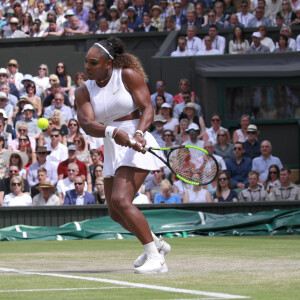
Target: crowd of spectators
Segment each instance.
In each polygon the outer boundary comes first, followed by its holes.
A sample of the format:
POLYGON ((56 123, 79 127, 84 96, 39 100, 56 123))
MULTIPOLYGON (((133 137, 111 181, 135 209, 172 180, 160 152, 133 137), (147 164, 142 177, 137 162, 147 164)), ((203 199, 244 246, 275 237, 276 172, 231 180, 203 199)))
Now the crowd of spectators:
MULTIPOLYGON (((74 102, 74 90, 86 80, 84 73, 78 72, 73 78, 68 74, 66 65, 62 62, 57 62, 55 74, 49 74, 47 64, 40 64, 36 74, 23 74, 17 60, 12 58, 0 70, 0 204, 4 206, 35 205, 72 205, 105 204, 105 181, 102 176, 103 150, 103 139, 90 137, 81 129, 77 119, 76 106, 74 102), (44 131, 36 125, 39 117, 48 118, 49 125, 44 131)), ((300 200, 300 190, 291 180, 291 170, 284 167, 280 159, 272 154, 272 146, 269 140, 260 141, 258 128, 248 115, 241 115, 240 127, 231 134, 228 129, 223 127, 221 116, 216 113, 210 116, 210 127, 205 124, 203 112, 195 92, 191 91, 189 81, 183 78, 179 82, 178 94, 174 95, 167 92, 165 82, 159 79, 156 83, 156 92, 151 95, 151 99, 155 116, 150 130, 161 147, 170 147, 177 145, 193 145, 204 148, 216 158, 220 167, 220 172, 214 181, 207 186, 199 187, 188 185, 179 180, 166 167, 150 173, 135 198, 133 203, 178 203, 282 200, 300 200)))
POLYGON ((156 0, 152 1, 142 0, 68 0, 64 1, 52 0, 7 0, 0 3, 0 30, 2 38, 36 37, 81 35, 88 34, 99 34, 164 31, 174 31, 179 30, 186 35, 179 37, 177 47, 170 56, 208 55, 223 54, 227 51, 226 43, 230 54, 251 53, 287 52, 300 51, 300 34, 294 39, 292 33, 293 28, 298 29, 300 25, 300 6, 298 1, 278 0, 241 0, 237 8, 232 0, 200 0, 196 1, 182 0, 156 0), (219 33, 219 29, 231 29, 234 34, 233 40, 228 41, 219 33), (271 27, 277 27, 279 32, 278 37, 274 40, 267 36, 267 30, 271 27), (252 28, 254 31, 249 42, 244 36, 243 28, 252 28), (202 40, 196 35, 205 29, 207 33, 202 40))

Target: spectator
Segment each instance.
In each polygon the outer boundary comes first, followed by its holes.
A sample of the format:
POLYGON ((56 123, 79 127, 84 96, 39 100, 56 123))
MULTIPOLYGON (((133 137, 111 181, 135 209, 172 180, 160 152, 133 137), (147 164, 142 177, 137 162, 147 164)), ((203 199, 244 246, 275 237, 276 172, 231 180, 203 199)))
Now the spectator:
POLYGON ((206 13, 205 4, 200 2, 198 2, 195 4, 196 20, 196 24, 201 26, 202 27, 206 26, 208 23, 208 17, 206 13))
POLYGON ((202 40, 196 36, 197 30, 196 32, 196 27, 193 25, 189 25, 186 30, 187 38, 186 36, 187 42, 187 50, 188 50, 193 54, 191 55, 196 55, 196 53, 200 51, 202 47, 202 40))
POLYGON ((11 95, 12 94, 18 98, 19 100, 20 94, 19 96, 19 92, 15 84, 10 83, 8 80, 8 73, 6 69, 4 68, 0 68, 0 84, 3 85, 4 83, 8 83, 11 91, 11 95))
POLYGON ((227 171, 231 179, 232 184, 233 188, 240 188, 245 189, 248 184, 248 175, 251 170, 252 164, 251 165, 252 162, 250 158, 244 156, 245 149, 244 148, 243 143, 237 141, 234 145, 234 155, 233 157, 226 160, 226 163, 227 171))
POLYGON ((261 156, 253 159, 252 164, 252 170, 256 171, 259 173, 260 181, 262 184, 267 179, 269 167, 274 164, 278 166, 280 170, 283 167, 281 162, 279 158, 271 155, 272 150, 272 146, 270 142, 268 140, 264 140, 261 144, 261 156))
POLYGON ((11 193, 5 195, 3 202, 3 206, 31 206, 32 204, 32 200, 29 194, 23 193, 24 185, 23 179, 22 178, 18 176, 14 176, 10 181, 10 185, 11 193))
POLYGON ((64 122, 62 114, 60 110, 55 109, 51 112, 50 119, 51 119, 53 123, 53 127, 54 127, 60 131, 60 142, 64 144, 66 144, 65 140, 68 133, 68 129, 64 122))
MULTIPOLYGON (((9 177, 7 178, 2 179, 0 182, 0 205, 4 204, 3 203, 4 196, 10 194, 11 192, 11 187, 10 182, 11 184, 11 179, 17 176, 20 178, 21 178, 19 175, 20 170, 19 170, 18 166, 12 165, 10 166, 9 167, 9 177)), ((29 195, 30 193, 30 189, 28 183, 29 182, 25 179, 23 180, 24 184, 22 190, 29 195)))
POLYGON ((22 88, 23 87, 21 83, 23 78, 23 74, 19 72, 19 65, 16 59, 10 59, 7 64, 8 78, 8 80, 7 81, 13 84, 17 87, 17 88, 19 92, 22 88))
POLYGON ((225 0, 224 3, 224 7, 225 15, 229 15, 234 14, 237 12, 234 2, 231 0, 225 0))
POLYGON ((86 23, 88 21, 89 17, 89 10, 83 6, 83 0, 76 0, 75 3, 75 8, 74 6, 73 10, 75 14, 81 22, 86 23))
MULTIPOLYGON (((206 188, 208 190, 211 196, 212 197, 213 197, 217 189, 218 181, 218 176, 216 176, 215 180, 210 183, 203 188, 206 188)), ((221 168, 221 164, 219 164, 219 168, 221 168)))
POLYGON ((28 171, 28 169, 31 164, 35 162, 36 162, 36 155, 33 151, 31 147, 30 140, 28 136, 29 135, 21 135, 19 138, 19 145, 18 149, 19 151, 25 153, 23 154, 27 154, 29 159, 28 162, 24 167, 26 170, 26 174, 28 171))
POLYGON ((97 30, 98 28, 98 20, 96 18, 96 10, 92 9, 90 9, 89 12, 89 18, 87 22, 85 23, 88 25, 89 31, 90 34, 94 34, 97 30))
POLYGON ((204 26, 203 27, 204 31, 205 30, 209 29, 211 25, 215 25, 218 28, 223 28, 225 24, 217 22, 216 17, 216 11, 214 10, 210 10, 208 13, 208 23, 204 26))
POLYGON ((182 26, 186 24, 187 23, 187 19, 185 15, 183 14, 182 10, 182 6, 180 2, 176 2, 173 7, 174 9, 174 15, 173 13, 172 17, 175 22, 175 26, 180 30, 182 26))
POLYGON ((93 176, 91 176, 92 180, 92 190, 94 190, 95 186, 95 182, 97 178, 103 178, 103 166, 102 164, 98 164, 94 167, 93 168, 93 176))
POLYGON ((295 11, 296 11, 299 6, 299 1, 295 0, 291 0, 290 2, 292 7, 292 10, 295 11))
MULTIPOLYGON (((5 144, 6 146, 8 142, 9 143, 11 144, 12 140, 12 126, 6 123, 7 119, 7 117, 6 112, 2 109, 0 109, 0 137, 1 135, 4 139, 5 144)), ((4 145, 3 148, 5 148, 4 145)))
POLYGON ((154 204, 165 203, 181 203, 181 200, 178 194, 174 194, 172 191, 172 186, 170 182, 166 179, 164 179, 160 184, 160 189, 161 193, 157 193, 155 196, 154 200, 154 204))
POLYGON ((265 25, 260 25, 258 28, 258 32, 260 32, 262 37, 261 40, 260 39, 262 45, 264 45, 270 49, 270 52, 273 52, 275 48, 275 45, 272 39, 266 36, 267 34, 267 29, 265 25))
POLYGON ((22 19, 22 7, 20 2, 16 1, 14 1, 13 7, 14 11, 14 15, 20 22, 22 19))
MULTIPOLYGON (((70 36, 77 35, 81 35, 88 34, 89 30, 89 28, 87 24, 79 20, 78 16, 75 15, 70 18, 70 26, 66 27, 65 26, 64 33, 65 35, 70 36)), ((66 88, 65 91, 67 91, 66 88)))
POLYGON ((216 143, 217 139, 217 135, 219 131, 221 129, 226 131, 229 139, 230 141, 230 135, 227 129, 221 126, 222 120, 221 116, 218 114, 216 113, 212 115, 211 119, 211 123, 212 127, 206 129, 206 133, 207 133, 209 138, 207 139, 210 141, 214 144, 216 143))
POLYGON ((46 144, 47 150, 51 152, 46 160, 52 162, 57 166, 59 165, 59 163, 67 159, 68 157, 68 150, 66 146, 59 142, 60 134, 59 130, 55 128, 53 128, 50 133, 51 141, 50 143, 46 144))
POLYGON ((47 176, 47 170, 44 168, 42 167, 37 170, 37 177, 38 183, 32 186, 30 190, 32 192, 30 192, 32 199, 37 195, 41 192, 37 189, 36 188, 39 184, 41 182, 47 180, 49 180, 47 176))
POLYGON ((208 31, 210 38, 211 36, 212 43, 212 47, 220 52, 220 54, 224 54, 226 41, 225 38, 219 35, 218 34, 218 27, 215 25, 210 25, 209 27, 209 31, 208 31))
MULTIPOLYGON (((210 192, 206 189, 205 189, 200 185, 194 185, 189 189, 187 189, 184 195, 183 199, 183 203, 205 203, 212 202, 212 198, 210 192)), ((200 178, 199 174, 194 174, 193 177, 196 178, 200 178)))
POLYGON ((280 182, 279 177, 280 171, 278 166, 276 165, 272 165, 269 167, 267 180, 264 183, 264 187, 267 193, 269 194, 273 188, 278 187, 280 186, 280 182))
POLYGON ((224 54, 221 51, 216 49, 212 48, 212 42, 213 44, 212 38, 208 35, 206 35, 203 40, 204 45, 202 49, 197 52, 196 55, 217 55, 224 54))
POLYGON ((38 171, 40 168, 44 168, 47 172, 47 176, 51 182, 52 186, 56 184, 58 180, 58 172, 56 167, 55 164, 51 163, 52 162, 47 161, 47 157, 50 153, 50 151, 48 151, 46 147, 42 146, 41 146, 36 149, 37 160, 35 163, 31 164, 29 168, 27 177, 30 188, 31 187, 39 183, 38 176, 38 171))
POLYGON ((126 8, 126 4, 124 0, 119 0, 117 4, 118 11, 119 13, 119 15, 122 19, 122 17, 126 17, 127 19, 126 8))
POLYGON ((51 186, 51 182, 46 180, 47 181, 42 181, 35 187, 41 192, 35 196, 34 196, 32 205, 35 206, 56 206, 60 205, 60 201, 58 197, 55 194, 56 187, 52 185, 51 186))
POLYGON ((63 27, 59 27, 56 22, 56 19, 52 19, 48 21, 49 25, 44 31, 43 37, 45 38, 46 37, 49 35, 54 36, 62 36, 64 33, 64 29, 63 27))
POLYGON ((71 163, 75 163, 78 167, 78 174, 76 174, 81 176, 81 175, 85 176, 86 179, 87 175, 87 169, 85 163, 77 159, 76 156, 77 146, 73 144, 70 144, 68 147, 68 158, 65 160, 59 163, 57 170, 58 178, 59 181, 68 177, 68 165, 71 163))
POLYGON ((166 86, 165 81, 161 80, 157 80, 156 83, 156 91, 155 93, 151 95, 151 101, 154 108, 155 106, 155 100, 158 94, 159 95, 165 96, 164 97, 167 103, 169 103, 172 107, 173 103, 173 95, 170 94, 165 91, 166 86))
POLYGON ((245 153, 243 154, 247 157, 251 158, 252 160, 255 158, 260 156, 261 154, 260 147, 260 143, 258 140, 259 131, 257 130, 257 126, 252 124, 250 124, 247 129, 247 133, 248 137, 246 141, 244 143, 245 153))
POLYGON ((217 140, 215 146, 214 144, 215 149, 214 153, 220 156, 226 161, 226 159, 230 158, 233 156, 233 152, 234 146, 230 141, 228 138, 227 132, 224 130, 220 129, 217 135, 217 140))
POLYGON ((129 28, 129 19, 126 17, 121 17, 120 20, 120 28, 118 32, 121 33, 128 33, 133 32, 135 31, 131 28, 129 28))
MULTIPOLYGON (((273 51, 273 53, 279 53, 292 52, 293 50, 289 47, 288 46, 288 37, 286 35, 282 34, 280 34, 279 37, 278 44, 278 48, 275 48, 273 51)), ((298 41, 298 38, 297 39, 298 41)))
POLYGON ((283 20, 284 24, 290 26, 292 22, 296 19, 296 15, 292 10, 291 4, 290 1, 286 0, 283 0, 281 4, 281 6, 280 13, 283 18, 283 20))
POLYGON ((47 27, 47 20, 46 22, 47 17, 46 6, 43 0, 39 0, 37 4, 37 6, 34 10, 33 14, 32 14, 34 19, 39 19, 41 22, 41 30, 45 30, 47 27))
POLYGON ((155 103, 154 112, 155 115, 160 114, 162 115, 162 110, 161 106, 165 103, 166 103, 165 97, 162 95, 157 95, 155 99, 155 103))
POLYGON ((37 90, 37 93, 43 100, 45 92, 50 86, 48 74, 49 76, 49 73, 48 66, 45 64, 41 64, 38 69, 38 75, 32 78, 36 86, 37 90))
MULTIPOLYGON (((295 17, 294 21, 290 24, 286 24, 292 26, 293 26, 293 29, 295 25, 296 27, 299 26, 300 22, 300 4, 295 10, 296 19, 295 17)), ((284 25, 284 18, 282 22, 284 25)))
MULTIPOLYGON (((292 38, 291 39, 292 32, 290 26, 289 26, 286 25, 282 26, 280 30, 280 34, 286 35, 288 38, 288 47, 292 49, 292 51, 297 51, 297 49, 296 40, 292 38)), ((276 44, 276 48, 280 47, 279 46, 277 42, 276 44)))
MULTIPOLYGON (((233 143, 238 142, 236 141, 242 142, 244 143, 248 138, 248 134, 247 130, 249 125, 250 125, 251 120, 249 115, 245 114, 243 114, 240 119, 240 124, 241 128, 234 131, 233 136, 233 143)), ((252 131, 251 129, 250 131, 252 131)))
POLYGON ((173 20, 172 16, 167 16, 165 19, 164 27, 163 31, 174 31, 179 29, 176 27, 174 19, 173 20))
POLYGON ((150 15, 152 15, 151 21, 151 25, 155 27, 159 31, 163 31, 165 20, 163 17, 162 19, 160 15, 162 11, 162 9, 159 5, 155 5, 151 8, 150 13, 150 15))
MULTIPOLYGON (((62 62, 58 62, 57 66, 56 67, 56 75, 58 76, 60 83, 61 87, 64 89, 64 93, 68 93, 71 87, 71 76, 67 74, 66 65, 62 62)), ((71 17, 71 24, 77 24, 78 19, 75 15, 74 17, 71 17)))
POLYGON ((82 176, 76 176, 74 180, 74 183, 75 189, 70 190, 66 191, 66 195, 65 196, 63 205, 80 205, 95 204, 95 199, 93 195, 89 193, 84 190, 84 184, 85 184, 84 180, 82 176))
MULTIPOLYGON (((17 138, 13 140, 9 146, 11 149, 15 150, 19 149, 19 140, 18 138, 22 136, 27 136, 29 131, 29 127, 28 127, 27 123, 23 122, 18 122, 17 126, 16 127, 16 134, 17 138)), ((29 139, 32 151, 35 151, 36 147, 36 142, 34 137, 29 137, 29 139)))
POLYGON ((163 117, 162 115, 155 115, 153 120, 153 124, 155 128, 155 130, 150 133, 152 134, 159 145, 161 147, 163 147, 164 143, 163 139, 162 138, 162 134, 164 129, 163 126, 166 121, 163 117))
POLYGON ((210 154, 214 156, 217 161, 219 165, 221 170, 226 170, 226 166, 225 162, 221 156, 214 154, 214 150, 215 150, 213 143, 210 141, 206 141, 203 148, 209 152, 210 154))
POLYGON ((72 119, 69 120, 68 125, 68 132, 69 132, 67 136, 66 135, 65 143, 63 143, 67 146, 74 144, 74 139, 76 135, 77 134, 81 132, 79 131, 80 127, 79 124, 77 120, 72 118, 72 119))
POLYGON ((173 57, 186 56, 190 56, 194 54, 189 50, 187 48, 187 42, 185 37, 184 36, 180 36, 178 39, 178 45, 177 50, 173 51, 170 56, 173 57))
POLYGON ((226 24, 224 28, 226 29, 231 28, 233 29, 237 27, 241 28, 245 26, 241 23, 240 23, 236 14, 233 14, 230 16, 229 23, 226 24))
POLYGON ((41 29, 41 23, 40 19, 35 19, 33 23, 33 25, 30 33, 30 37, 42 37, 44 33, 44 30, 41 29))
POLYGON ((258 6, 255 10, 255 16, 249 20, 246 27, 257 27, 261 25, 265 25, 267 27, 271 27, 272 25, 272 23, 270 19, 264 16, 265 12, 265 8, 262 6, 258 6))
MULTIPOLYGON (((175 138, 174 134, 172 130, 167 129, 163 131, 163 135, 162 136, 165 143, 164 146, 166 148, 170 148, 175 145, 175 138)), ((166 157, 167 156, 167 152, 165 152, 166 157)))
POLYGON ((194 123, 201 127, 200 122, 201 124, 201 117, 198 117, 197 113, 197 109, 195 105, 196 104, 192 102, 188 102, 190 103, 187 103, 183 110, 183 111, 180 115, 179 119, 181 120, 183 118, 188 119, 189 123, 194 123))
POLYGON ((185 118, 184 118, 180 120, 179 125, 180 129, 180 133, 176 136, 176 144, 179 144, 177 145, 182 146, 183 143, 190 139, 189 136, 189 135, 186 131, 188 128, 189 124, 189 120, 185 118))
POLYGON ((270 49, 264 45, 261 44, 261 40, 262 36, 260 32, 254 32, 252 35, 252 40, 253 42, 250 47, 248 47, 245 53, 248 54, 269 53, 270 53, 270 49))
POLYGON ((263 189, 263 187, 258 184, 259 176, 259 174, 255 171, 251 171, 248 176, 249 187, 245 189, 242 190, 239 194, 239 201, 242 202, 260 202, 269 200, 267 192, 263 189))
POLYGON ((141 32, 155 32, 159 30, 154 26, 151 23, 151 16, 147 13, 146 12, 143 16, 142 21, 143 19, 143 23, 139 25, 137 29, 134 31, 141 32))
POLYGON ((10 20, 9 25, 10 23, 10 29, 6 31, 4 31, 3 36, 3 38, 23 38, 28 36, 22 31, 18 29, 19 21, 17 18, 13 17, 10 20))
POLYGON ((99 28, 96 32, 96 34, 110 34, 111 32, 111 30, 109 28, 108 21, 106 19, 102 18, 99 21, 99 28))
POLYGON ((71 107, 71 104, 67 96, 64 92, 64 88, 62 88, 59 82, 58 76, 54 74, 51 74, 49 77, 49 81, 51 85, 51 87, 50 88, 46 90, 46 93, 45 98, 43 102, 43 107, 45 111, 45 108, 51 106, 54 99, 56 94, 59 93, 60 93, 63 95, 64 99, 64 104, 69 107, 71 107))
POLYGON ((146 182, 145 187, 145 193, 151 203, 154 203, 155 195, 160 192, 160 185, 164 178, 164 173, 162 169, 158 169, 158 170, 151 171, 151 173, 152 177, 146 182))
POLYGON ((189 135, 190 139, 183 143, 183 145, 190 145, 202 148, 204 147, 204 143, 203 141, 198 139, 198 137, 200 134, 200 129, 198 125, 194 123, 190 123, 188 127, 188 129, 186 129, 186 131, 189 135))
MULTIPOLYGON (((5 148, 5 141, 4 137, 0 135, 0 179, 3 179, 4 175, 5 175, 6 167, 3 157, 5 152, 8 150, 6 149, 5 148)), ((2 125, 0 122, 0 126, 2 125)))
POLYGON ((53 104, 45 109, 44 116, 45 118, 49 118, 51 114, 54 110, 57 110, 61 112, 63 118, 63 122, 66 123, 72 118, 72 112, 70 108, 70 107, 64 105, 65 97, 64 99, 64 94, 60 92, 57 92, 54 97, 54 104, 53 104))
POLYGON ((44 146, 52 141, 51 140, 50 134, 51 136, 51 130, 55 127, 52 118, 48 118, 49 125, 46 130, 43 130, 43 131, 40 135, 38 139, 38 146, 44 146))
MULTIPOLYGON (((71 26, 71 17, 75 15, 74 10, 73 12, 73 7, 70 8, 72 9, 69 9, 65 10, 65 12, 64 16, 66 20, 63 24, 63 27, 66 28, 71 26)), ((72 1, 74 0, 70 0, 72 1)))
MULTIPOLYGON (((175 106, 180 103, 184 102, 183 96, 182 93, 183 91, 191 89, 190 88, 190 84, 188 80, 189 79, 183 78, 179 80, 179 93, 175 95, 173 99, 174 105, 175 106)), ((196 93, 193 91, 191 91, 191 100, 192 102, 196 102, 196 93)))
POLYGON ((129 21, 128 28, 129 29, 136 31, 140 24, 141 25, 142 23, 142 19, 138 17, 135 8, 133 6, 129 6, 127 9, 127 16, 129 21))
POLYGON ((18 166, 19 171, 20 169, 19 176, 21 177, 25 179, 26 179, 26 170, 23 168, 27 165, 29 158, 26 154, 18 150, 14 150, 16 151, 6 151, 3 155, 3 160, 6 166, 10 167, 11 165, 18 166))
POLYGON ((149 14, 149 7, 147 3, 146 5, 144 0, 136 0, 136 5, 134 7, 137 13, 137 16, 141 19, 142 19, 144 14, 146 13, 149 14))
POLYGON ((222 27, 224 27, 225 20, 226 22, 228 17, 228 16, 225 15, 225 10, 224 3, 221 1, 215 1, 214 4, 214 9, 216 13, 216 22, 223 25, 222 27))
POLYGON ((84 135, 80 133, 78 133, 74 138, 74 143, 77 147, 77 153, 76 157, 81 161, 87 164, 90 164, 91 162, 90 160, 88 148, 84 135))
POLYGON ((282 0, 266 0, 266 9, 268 12, 268 17, 273 21, 275 19, 276 15, 280 10, 282 6, 282 0))
POLYGON ((7 95, 8 100, 8 104, 11 104, 13 107, 13 117, 14 119, 17 112, 18 106, 17 107, 18 102, 18 98, 9 92, 11 92, 10 87, 8 82, 4 82, 6 83, 0 84, 0 91, 5 92, 7 95))
MULTIPOLYGON (((194 9, 194 3, 190 3, 190 1, 186 0, 180 0, 182 10, 182 14, 186 16, 189 11, 194 11, 195 7, 194 9)), ((174 2, 180 2, 178 1, 174 0, 176 1, 174 2)), ((174 4, 175 6, 175 3, 174 4)))
POLYGON ((61 2, 56 2, 54 6, 55 8, 53 9, 55 9, 57 21, 56 22, 59 27, 63 27, 63 25, 66 21, 67 20, 64 15, 64 11, 63 6, 61 2))
POLYGON ((170 104, 168 103, 163 103, 161 107, 162 114, 164 118, 167 122, 163 125, 164 129, 165 130, 169 129, 169 130, 173 131, 176 136, 178 133, 179 128, 179 124, 178 119, 173 117, 173 110, 170 104))
MULTIPOLYGON (((22 112, 26 104, 30 104, 30 102, 27 96, 21 96, 19 101, 17 103, 17 107, 15 112, 14 113, 15 117, 14 118, 14 122, 15 124, 19 121, 24 121, 25 119, 25 118, 22 112)), ((6 112, 3 110, 5 113, 5 119, 7 120, 8 117, 7 116, 6 112)), ((15 125, 14 125, 15 129, 17 129, 15 125)), ((12 130, 11 133, 13 134, 12 130)), ((11 143, 12 142, 8 143, 11 144, 11 143)))
POLYGON ((187 19, 187 23, 183 25, 182 24, 181 31, 186 31, 187 33, 188 28, 191 27, 194 29, 195 33, 194 35, 196 35, 197 31, 200 31, 201 27, 201 26, 196 24, 196 20, 197 16, 195 10, 190 10, 192 11, 188 11, 186 15, 187 19))
POLYGON ((220 171, 218 175, 218 180, 217 189, 213 197, 213 201, 216 202, 238 202, 238 196, 236 192, 237 191, 232 190, 232 186, 230 180, 229 174, 225 171, 220 171))
POLYGON ((291 171, 290 169, 285 167, 280 170, 280 186, 272 189, 269 195, 269 199, 272 201, 281 201, 288 200, 286 201, 296 200, 300 200, 300 189, 298 186, 291 182, 291 171))
POLYGON ((104 187, 104 183, 103 178, 97 178, 95 182, 95 192, 93 192, 93 195, 95 199, 95 204, 106 204, 105 195, 104 187))
POLYGON ((117 7, 113 5, 113 6, 110 7, 108 14, 108 20, 109 28, 112 33, 117 33, 119 31, 120 27, 120 21, 119 12, 117 7))
POLYGON ((274 26, 278 28, 281 28, 284 24, 284 22, 283 24, 284 20, 281 14, 279 13, 281 12, 277 13, 275 21, 275 25, 274 26))
POLYGON ((247 0, 241 0, 240 5, 240 12, 237 13, 238 20, 245 26, 243 27, 247 27, 247 25, 250 19, 252 19, 254 17, 253 14, 249 13, 249 9, 248 2, 247 0))
POLYGON ((1 90, 0 95, 0 109, 4 110, 8 119, 8 124, 12 124, 13 111, 13 107, 12 105, 8 103, 8 97, 6 92, 2 92, 1 90))

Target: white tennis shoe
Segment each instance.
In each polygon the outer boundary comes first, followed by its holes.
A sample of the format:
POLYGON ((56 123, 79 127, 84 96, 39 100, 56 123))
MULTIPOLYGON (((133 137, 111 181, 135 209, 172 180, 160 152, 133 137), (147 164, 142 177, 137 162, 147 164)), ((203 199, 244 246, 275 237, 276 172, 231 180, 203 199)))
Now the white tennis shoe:
POLYGON ((134 269, 134 273, 141 274, 149 274, 166 273, 168 272, 168 268, 167 266, 163 255, 159 254, 158 256, 150 256, 148 257, 143 265, 139 267, 134 269))
MULTIPOLYGON (((164 252, 164 255, 168 254, 170 252, 171 248, 171 247, 168 243, 164 241, 162 237, 160 236, 159 240, 160 240, 159 244, 157 248, 158 252, 160 253, 164 252)), ((146 262, 147 258, 147 253, 145 252, 139 256, 134 262, 134 267, 137 268, 141 266, 146 262)))

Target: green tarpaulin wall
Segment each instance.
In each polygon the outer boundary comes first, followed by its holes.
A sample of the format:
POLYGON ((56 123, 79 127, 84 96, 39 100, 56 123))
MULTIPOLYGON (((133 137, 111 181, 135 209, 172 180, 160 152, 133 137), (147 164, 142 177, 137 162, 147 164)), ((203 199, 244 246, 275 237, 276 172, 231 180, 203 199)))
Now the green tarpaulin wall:
MULTIPOLYGON (((273 235, 296 234, 300 234, 300 209, 290 210, 277 210, 257 213, 253 214, 249 213, 239 213, 222 215, 191 211, 172 209, 144 210, 143 212, 149 223, 152 231, 163 236, 171 237, 212 236, 253 235, 273 235)), ((134 236, 128 232, 115 222, 109 217, 102 217, 100 218, 92 219, 79 222, 74 222, 68 223, 59 227, 46 227, 19 225, 12 226, 0 229, 0 241, 54 240, 91 239, 121 239, 134 238, 134 236)))

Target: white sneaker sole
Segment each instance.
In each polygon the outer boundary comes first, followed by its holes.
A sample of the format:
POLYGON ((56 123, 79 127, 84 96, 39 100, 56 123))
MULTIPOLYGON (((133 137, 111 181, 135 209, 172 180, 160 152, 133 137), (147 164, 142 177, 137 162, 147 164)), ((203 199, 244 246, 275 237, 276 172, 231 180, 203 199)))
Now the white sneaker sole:
POLYGON ((168 268, 166 262, 164 262, 161 266, 161 268, 157 270, 148 270, 150 271, 139 270, 139 268, 135 268, 134 271, 135 274, 161 274, 166 273, 168 272, 168 268))

